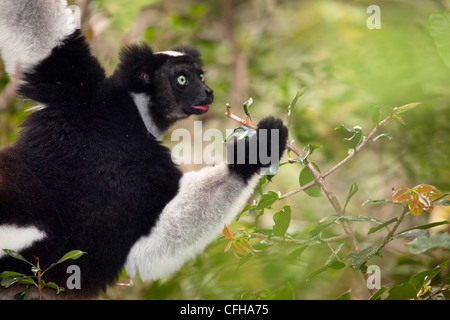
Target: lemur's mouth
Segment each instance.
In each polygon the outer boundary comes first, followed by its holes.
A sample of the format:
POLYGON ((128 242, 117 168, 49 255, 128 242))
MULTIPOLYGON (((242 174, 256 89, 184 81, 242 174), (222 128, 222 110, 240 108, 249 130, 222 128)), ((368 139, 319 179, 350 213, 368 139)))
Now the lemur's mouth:
POLYGON ((209 105, 200 105, 198 106, 193 106, 192 108, 196 110, 198 112, 195 112, 200 114, 202 113, 206 113, 209 109, 209 105))

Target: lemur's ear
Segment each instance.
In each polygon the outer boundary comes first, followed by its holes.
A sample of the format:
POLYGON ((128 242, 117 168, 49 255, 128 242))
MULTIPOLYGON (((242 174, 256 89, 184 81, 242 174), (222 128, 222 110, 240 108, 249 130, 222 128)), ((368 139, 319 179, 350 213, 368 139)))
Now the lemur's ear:
POLYGON ((143 83, 147 85, 150 84, 150 75, 146 72, 143 71, 140 75, 140 79, 141 79, 143 83))
POLYGON ((118 82, 129 88, 138 92, 151 83, 151 75, 156 63, 153 51, 145 42, 138 43, 126 46, 122 49, 119 56, 120 62, 115 71, 113 76, 115 77, 118 82))

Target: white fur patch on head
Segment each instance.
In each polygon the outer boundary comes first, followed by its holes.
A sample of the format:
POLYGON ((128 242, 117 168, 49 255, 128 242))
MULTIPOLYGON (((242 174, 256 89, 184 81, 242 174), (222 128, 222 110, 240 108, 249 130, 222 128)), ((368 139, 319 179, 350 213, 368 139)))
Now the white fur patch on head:
POLYGON ((130 94, 140 114, 146 128, 149 133, 153 135, 158 140, 162 135, 161 131, 156 125, 150 114, 150 109, 151 101, 150 96, 144 93, 135 93, 131 92, 130 94))
POLYGON ((9 249, 18 252, 30 246, 37 241, 44 239, 46 237, 46 233, 32 226, 24 227, 19 227, 11 225, 0 225, 0 258, 7 254, 2 251, 4 249, 9 249))
POLYGON ((175 57, 187 55, 185 53, 176 51, 160 51, 162 52, 157 52, 154 54, 161 54, 170 56, 175 57))

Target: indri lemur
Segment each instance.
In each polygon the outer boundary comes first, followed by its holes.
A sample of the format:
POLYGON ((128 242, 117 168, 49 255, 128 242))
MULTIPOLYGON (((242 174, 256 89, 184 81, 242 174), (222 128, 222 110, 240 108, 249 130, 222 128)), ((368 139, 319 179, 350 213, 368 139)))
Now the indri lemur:
MULTIPOLYGON (((11 77, 20 76, 19 94, 38 103, 41 107, 26 118, 14 146, 5 148, 0 152, 0 249, 14 249, 32 262, 37 255, 41 266, 48 266, 70 250, 79 249, 88 253, 74 262, 81 269, 81 290, 67 290, 58 296, 69 298, 93 298, 115 280, 123 265, 131 278, 138 274, 144 280, 159 279, 179 269, 184 262, 202 251, 232 219, 249 198, 260 176, 261 162, 238 164, 226 163, 183 174, 171 160, 170 151, 157 139, 177 120, 206 112, 213 101, 213 92, 204 82, 201 60, 198 51, 190 47, 178 47, 171 51, 155 52, 144 43, 127 46, 120 52, 120 62, 111 76, 107 76, 96 58, 92 56, 85 38, 77 27, 65 0, 0 0, 0 51, 6 70, 11 77)), ((259 130, 268 130, 268 138, 278 138, 278 150, 268 150, 282 156, 288 130, 279 119, 267 118, 259 122, 259 130), (280 133, 274 136, 269 129, 276 129, 280 133)), ((0 251, 0 271, 9 270, 30 274, 30 266, 0 251)), ((48 273, 49 280, 65 287, 67 276, 66 269, 70 262, 57 266, 48 273)), ((5 295, 12 287, 8 290, 1 288, 0 294, 5 295)))

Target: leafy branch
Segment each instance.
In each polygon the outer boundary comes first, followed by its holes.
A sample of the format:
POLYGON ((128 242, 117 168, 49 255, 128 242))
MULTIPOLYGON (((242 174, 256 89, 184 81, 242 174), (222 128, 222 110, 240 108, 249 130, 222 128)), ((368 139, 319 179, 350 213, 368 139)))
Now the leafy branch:
MULTIPOLYGON (((245 232, 245 246, 241 246, 235 255, 239 257, 249 251, 254 255, 256 251, 251 246, 249 240, 253 238, 257 238, 275 241, 296 243, 300 245, 298 252, 302 252, 306 246, 322 243, 326 243, 332 252, 324 267, 312 273, 308 279, 330 268, 339 269, 347 266, 339 259, 338 254, 342 247, 343 243, 339 245, 337 249, 333 249, 330 243, 345 240, 349 240, 352 251, 345 259, 351 259, 350 267, 361 272, 367 282, 370 275, 366 271, 366 262, 372 257, 379 254, 386 244, 406 231, 396 234, 407 213, 419 214, 423 211, 431 211, 434 202, 442 193, 434 187, 429 185, 420 185, 411 189, 403 188, 395 191, 392 200, 383 202, 399 203, 406 202, 400 217, 385 222, 372 218, 361 216, 346 216, 346 209, 348 202, 358 190, 356 183, 352 184, 344 206, 339 201, 327 182, 326 178, 350 161, 365 147, 370 143, 382 138, 391 138, 389 134, 379 133, 381 129, 394 120, 405 124, 401 114, 419 105, 421 103, 411 103, 400 107, 392 108, 389 115, 382 119, 380 110, 377 106, 372 113, 372 120, 375 126, 366 137, 362 128, 358 126, 352 128, 342 125, 338 126, 335 130, 344 130, 349 136, 345 138, 345 142, 349 149, 349 155, 322 174, 318 165, 310 160, 309 157, 317 146, 308 144, 301 152, 287 141, 286 148, 294 153, 297 158, 289 158, 289 163, 301 163, 304 167, 299 176, 300 187, 283 195, 270 191, 261 195, 259 201, 245 207, 242 212, 249 211, 249 214, 256 212, 255 227, 257 226, 259 216, 276 201, 290 197, 302 190, 311 196, 318 196, 325 195, 336 213, 336 217, 325 223, 321 224, 311 232, 313 238, 309 240, 294 239, 286 236, 286 232, 290 222, 290 207, 286 206, 274 215, 274 226, 272 232, 245 232), (380 243, 361 250, 351 226, 351 221, 359 221, 377 223, 376 227, 370 229, 369 234, 387 227, 389 232, 380 243), (324 230, 335 223, 339 223, 343 227, 344 234, 328 238, 319 237, 324 230), (388 225, 395 222, 393 227, 390 231, 388 225)), ((248 128, 256 130, 257 126, 252 122, 248 107, 254 101, 250 99, 244 105, 244 111, 248 118, 243 119, 231 112, 231 107, 226 104, 226 116, 231 119, 248 128)), ((226 251, 235 246, 230 241, 236 241, 241 238, 232 238, 233 236, 225 225, 224 234, 228 240, 226 251)), ((303 94, 303 90, 298 92, 289 106, 288 113, 288 126, 290 126, 290 117, 293 109, 299 98, 303 94)), ((439 239, 429 245, 425 244, 425 251, 433 247, 430 246, 445 247, 445 239, 439 239)), ((382 294, 378 289, 366 287, 374 298, 382 294)), ((421 226, 416 229, 429 228, 449 222, 443 222, 421 226)), ((264 176, 261 185, 265 184, 268 179, 264 176)), ((419 291, 424 289, 419 287, 415 292, 417 296, 419 291)), ((379 202, 370 200, 366 202, 379 202)))
POLYGON ((0 285, 7 289, 17 283, 25 284, 26 286, 25 290, 13 296, 15 300, 24 300, 28 290, 28 286, 32 285, 36 287, 38 291, 38 296, 39 300, 42 300, 43 288, 50 288, 55 290, 57 295, 65 290, 65 289, 52 282, 47 282, 43 280, 44 274, 57 265, 69 260, 76 260, 86 253, 79 250, 74 250, 67 253, 56 262, 45 268, 40 267, 39 257, 35 257, 37 263, 33 264, 18 253, 12 250, 7 249, 3 249, 4 252, 13 258, 24 262, 30 265, 33 275, 25 275, 25 274, 12 271, 4 271, 0 273, 0 278, 1 280, 0 285))

